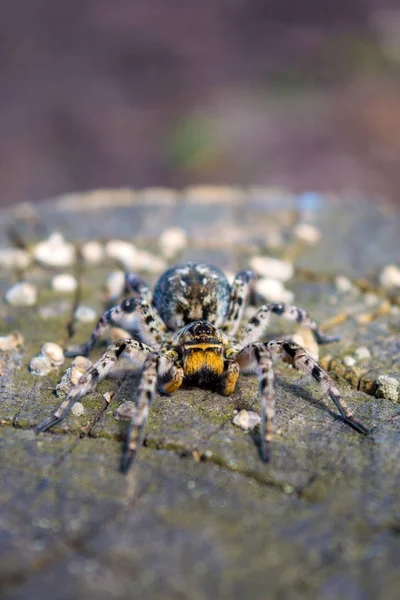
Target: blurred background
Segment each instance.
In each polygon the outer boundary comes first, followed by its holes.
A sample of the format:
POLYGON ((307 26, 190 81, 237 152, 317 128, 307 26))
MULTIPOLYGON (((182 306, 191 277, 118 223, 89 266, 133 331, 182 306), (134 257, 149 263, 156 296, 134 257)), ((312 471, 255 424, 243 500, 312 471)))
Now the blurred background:
POLYGON ((22 201, 35 201, 68 191, 117 186, 184 186, 191 183, 265 184, 289 187, 296 191, 360 191, 367 197, 385 196, 400 203, 400 8, 397 0, 250 0, 68 0, 0 0, 0 204, 7 205, 22 201))

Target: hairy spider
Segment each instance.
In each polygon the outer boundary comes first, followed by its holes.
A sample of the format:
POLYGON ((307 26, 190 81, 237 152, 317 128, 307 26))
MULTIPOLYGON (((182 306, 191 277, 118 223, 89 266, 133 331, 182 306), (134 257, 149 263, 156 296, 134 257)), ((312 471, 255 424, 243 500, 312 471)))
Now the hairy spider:
POLYGON ((202 263, 190 262, 170 268, 158 280, 152 296, 146 283, 135 274, 126 274, 126 291, 135 295, 105 312, 100 318, 87 343, 66 353, 70 356, 87 355, 108 325, 121 325, 126 329, 139 328, 141 342, 134 339, 122 339, 111 344, 101 358, 86 371, 52 416, 36 427, 36 433, 44 431, 63 420, 75 402, 84 396, 105 378, 120 356, 128 358, 141 373, 138 393, 122 459, 122 471, 126 472, 133 462, 141 445, 149 409, 157 389, 163 394, 170 395, 186 382, 217 391, 226 397, 234 391, 240 371, 258 370, 262 411, 261 436, 261 457, 265 462, 269 461, 275 405, 273 359, 280 358, 301 371, 311 374, 334 403, 344 421, 362 434, 368 434, 368 428, 354 418, 330 376, 302 347, 288 339, 259 341, 266 329, 271 313, 310 328, 317 342, 321 344, 337 341, 338 338, 326 336, 320 331, 318 325, 303 309, 282 303, 272 303, 261 306, 250 320, 240 329, 241 320, 254 275, 249 270, 238 272, 231 287, 224 274, 218 268, 202 263))

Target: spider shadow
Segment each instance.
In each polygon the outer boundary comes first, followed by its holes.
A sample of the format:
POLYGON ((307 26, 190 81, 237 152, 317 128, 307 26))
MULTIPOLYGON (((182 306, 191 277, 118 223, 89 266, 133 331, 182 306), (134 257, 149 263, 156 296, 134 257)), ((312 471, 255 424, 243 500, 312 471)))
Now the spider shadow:
MULTIPOLYGON (((319 410, 323 411, 328 414, 336 420, 352 426, 348 421, 336 412, 315 398, 311 392, 309 392, 296 383, 291 383, 280 377, 276 377, 277 385, 285 390, 306 401, 311 405, 319 410)), ((264 459, 263 450, 263 442, 261 434, 261 424, 249 432, 249 435, 256 448, 260 458, 265 463, 270 462, 270 458, 268 455, 267 460, 264 459)), ((306 380, 309 378, 302 378, 306 380)))

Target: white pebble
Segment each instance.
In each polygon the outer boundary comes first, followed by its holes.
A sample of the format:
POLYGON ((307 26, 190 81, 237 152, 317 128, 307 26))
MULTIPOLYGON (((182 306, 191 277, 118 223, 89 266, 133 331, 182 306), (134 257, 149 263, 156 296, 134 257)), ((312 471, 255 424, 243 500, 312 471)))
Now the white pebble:
POLYGON ((22 335, 17 331, 15 331, 7 336, 0 336, 0 351, 8 351, 24 345, 24 339, 22 335))
POLYGON ((300 241, 310 245, 314 245, 320 241, 321 235, 320 231, 315 227, 307 223, 300 223, 295 226, 293 231, 296 238, 300 241))
POLYGON ((157 274, 161 273, 165 271, 167 267, 167 262, 163 258, 149 252, 145 250, 141 250, 137 252, 135 264, 135 268, 140 271, 143 271, 148 273, 157 274))
POLYGON ((22 249, 16 248, 2 248, 0 251, 0 266, 10 269, 24 269, 31 263, 31 258, 28 252, 22 249))
POLYGON ((272 249, 276 249, 282 247, 284 244, 284 240, 281 231, 277 230, 272 230, 266 234, 265 240, 265 244, 267 248, 272 249))
POLYGON ((376 384, 377 388, 375 395, 378 397, 382 397, 396 402, 399 398, 399 381, 393 377, 382 375, 378 377, 376 384))
POLYGON ((261 422, 261 417, 256 413, 252 411, 242 410, 233 418, 233 424, 240 427, 244 430, 248 430, 253 429, 261 422))
POLYGON ((56 386, 56 395, 60 397, 66 396, 69 392, 72 386, 77 384, 85 371, 92 365, 91 361, 85 357, 81 356, 77 356, 73 361, 70 368, 67 369, 63 376, 61 380, 56 386))
POLYGON ((298 344, 307 351, 307 352, 314 360, 319 361, 319 347, 311 330, 304 327, 300 327, 296 334, 292 336, 292 340, 298 344))
POLYGON ((379 302, 379 297, 375 294, 371 292, 368 292, 364 294, 364 303, 368 306, 374 306, 378 304, 379 302))
POLYGON ((93 265, 101 263, 104 260, 105 254, 103 246, 97 241, 90 241, 83 244, 81 248, 81 254, 84 260, 87 264, 91 264, 93 265))
POLYGON ((114 271, 107 275, 105 285, 107 293, 109 299, 115 299, 119 298, 122 294, 124 289, 125 281, 125 275, 123 271, 119 270, 118 271, 114 271))
POLYGON ((106 245, 105 251, 107 256, 115 259, 121 262, 126 268, 131 269, 135 268, 136 264, 135 262, 136 258, 137 251, 136 247, 132 244, 128 242, 121 240, 110 240, 106 245))
POLYGON ((337 276, 335 279, 335 284, 338 291, 342 293, 348 293, 352 291, 353 290, 353 286, 351 282, 347 277, 343 276, 337 276))
POLYGON ((32 374, 40 376, 44 376, 49 374, 53 368, 53 366, 50 360, 47 356, 40 355, 33 358, 30 363, 30 370, 32 374))
POLYGON ((294 295, 292 291, 285 289, 281 281, 278 281, 274 279, 266 278, 258 280, 255 284, 255 288, 258 293, 263 296, 270 301, 280 301, 288 303, 292 303, 294 299, 294 295))
POLYGON ((361 346, 356 349, 355 353, 358 359, 361 360, 370 358, 371 356, 370 352, 368 348, 364 346, 361 346))
POLYGON ((356 363, 356 361, 354 357, 348 355, 343 357, 343 363, 346 365, 344 366, 350 367, 354 366, 356 363))
POLYGON ((73 275, 67 273, 63 273, 55 276, 52 280, 51 285, 53 290, 61 292, 73 292, 76 290, 78 283, 76 279, 73 275))
POLYGON ((84 414, 85 413, 85 409, 82 403, 78 402, 75 402, 71 409, 71 413, 75 416, 80 416, 84 414))
POLYGON ((387 265, 382 271, 379 277, 380 282, 382 286, 388 289, 397 288, 395 287, 400 287, 400 270, 397 266, 393 265, 387 265))
POLYGON ((59 232, 55 232, 47 239, 37 244, 34 249, 34 258, 39 262, 45 265, 55 267, 64 267, 72 265, 74 262, 76 253, 73 244, 66 242, 63 237, 59 232))
POLYGON ((28 283, 24 282, 20 282, 11 287, 5 294, 5 298, 8 303, 15 306, 33 306, 36 302, 37 296, 37 292, 36 288, 32 285, 28 283))
POLYGON ((121 328, 115 327, 110 327, 108 331, 108 338, 110 343, 112 343, 122 339, 132 339, 132 334, 121 328))
POLYGON ((76 358, 70 369, 70 380, 72 384, 76 385, 81 377, 92 364, 92 361, 84 357, 79 356, 80 362, 76 363, 76 358))
POLYGON ((294 272, 294 268, 291 263, 273 258, 260 256, 255 256, 250 259, 250 268, 254 270, 259 275, 280 281, 287 281, 293 277, 294 272))
POLYGON ((126 401, 117 408, 114 412, 114 418, 117 420, 124 420, 122 421, 131 420, 135 416, 136 412, 136 406, 134 402, 130 401, 126 401))
POLYGON ((174 256, 186 247, 188 242, 188 238, 187 234, 185 230, 179 227, 172 227, 163 231, 159 239, 159 245, 162 252, 167 258, 171 258, 174 256))
POLYGON ((64 361, 64 356, 63 349, 57 344, 50 342, 43 344, 41 351, 41 354, 47 357, 54 366, 60 366, 64 361))
POLYGON ((92 322, 96 320, 97 315, 96 311, 92 308, 87 306, 79 306, 75 312, 74 315, 75 319, 79 321, 84 323, 88 323, 92 322))

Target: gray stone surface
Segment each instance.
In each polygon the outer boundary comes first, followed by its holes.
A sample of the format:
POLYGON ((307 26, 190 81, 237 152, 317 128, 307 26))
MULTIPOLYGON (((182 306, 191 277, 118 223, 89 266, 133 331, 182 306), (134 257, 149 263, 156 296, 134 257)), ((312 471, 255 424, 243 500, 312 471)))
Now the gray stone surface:
MULTIPOLYGON (((57 228, 71 240, 125 238, 156 252, 158 235, 168 224, 186 227, 191 241, 178 260, 201 257, 231 271, 245 266, 255 252, 265 253, 265 233, 278 230, 286 243, 272 252, 274 256, 293 256, 297 274, 286 286, 295 292, 295 302, 309 310, 329 333, 342 334, 342 342, 320 348, 321 361, 331 372, 356 416, 371 427, 371 434, 365 438, 342 423, 318 386, 284 365, 277 365, 277 428, 270 465, 259 462, 259 429, 246 433, 232 424, 235 412, 244 409, 259 411, 256 377, 243 375, 230 399, 199 389, 182 389, 170 398, 156 397, 149 417, 144 448, 134 469, 126 477, 119 473, 122 444, 128 424, 113 417, 117 405, 134 397, 138 379, 123 365, 84 400, 85 414, 69 417, 55 429, 37 437, 31 429, 59 403, 53 391, 69 363, 40 378, 28 373, 28 363, 46 341, 69 344, 68 326, 75 298, 51 291, 49 283, 55 271, 31 266, 24 276, 39 286, 39 305, 28 309, 1 305, 2 335, 17 329, 25 336, 24 348, 0 354, 0 446, 0 553, 1 598, 5 600, 143 598, 183 599, 242 598, 385 600, 398 598, 400 542, 400 405, 375 395, 375 382, 382 373, 400 379, 398 292, 388 293, 377 286, 377 272, 386 264, 399 262, 400 216, 381 204, 319 197, 299 198, 278 190, 245 191, 214 188, 177 193, 164 190, 78 194, 34 207, 36 217, 3 213, 3 232, 12 227, 28 246, 57 228), (310 220, 324 233, 319 246, 299 249, 292 235, 293 224, 304 219, 310 220), (354 291, 344 294, 335 289, 335 275, 351 275, 354 291), (368 346, 371 356, 346 367, 344 356, 355 356, 358 346, 368 346), (40 316, 43 307, 54 307, 56 316, 45 320, 40 316), (367 301, 366 290, 378 296, 376 306, 367 301), (108 389, 115 392, 109 404, 103 396, 108 389)), ((83 267, 79 301, 100 311, 104 305, 104 277, 117 266, 109 260, 99 267, 83 267)), ((293 328, 276 319, 271 322, 271 335, 293 332, 293 328)), ((73 342, 84 341, 92 328, 90 324, 78 325, 73 342)), ((2 294, 20 274, 3 271, 1 278, 2 294)))

